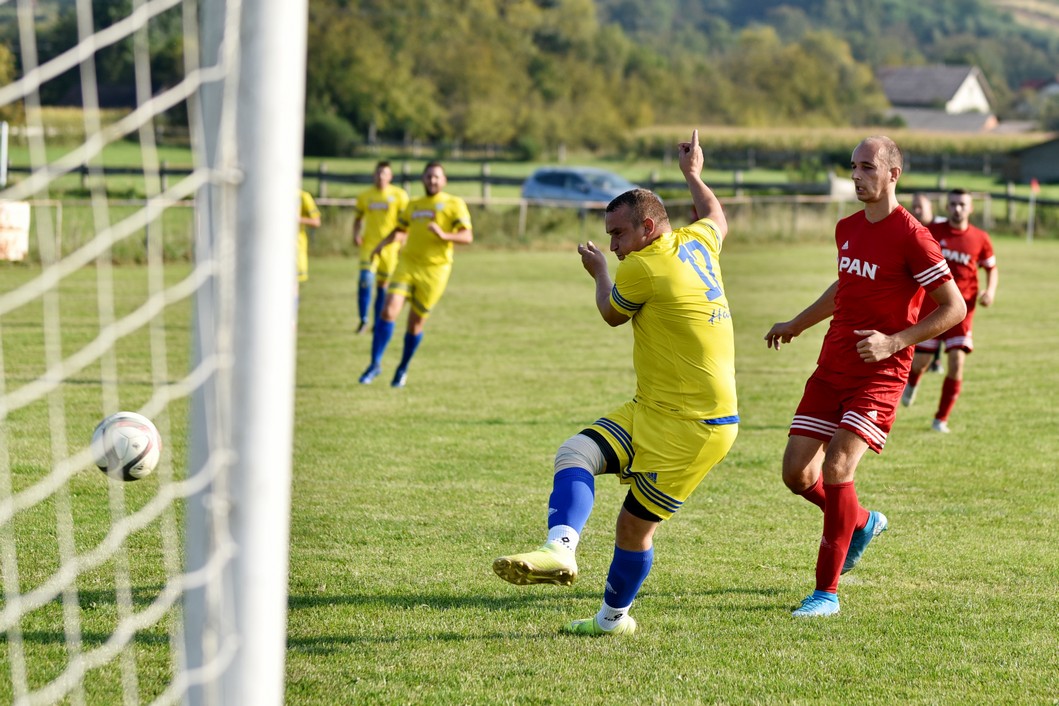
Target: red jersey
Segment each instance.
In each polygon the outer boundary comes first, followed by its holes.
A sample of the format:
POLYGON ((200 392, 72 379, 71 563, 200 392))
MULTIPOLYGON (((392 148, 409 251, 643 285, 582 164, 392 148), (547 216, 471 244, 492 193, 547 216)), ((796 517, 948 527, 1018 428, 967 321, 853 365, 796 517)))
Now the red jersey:
POLYGON ((838 283, 835 299, 835 310, 818 359, 820 370, 844 376, 861 377, 889 376, 906 379, 914 351, 911 346, 879 362, 867 363, 860 358, 855 346, 865 336, 854 334, 854 330, 876 330, 888 335, 898 333, 917 322, 925 291, 931 291, 953 278, 937 241, 907 210, 900 206, 882 221, 872 224, 861 211, 839 221, 835 232, 838 251, 838 283))
POLYGON ((939 242, 943 255, 948 262, 954 279, 967 304, 968 309, 972 309, 977 297, 979 284, 978 277, 978 267, 988 270, 997 266, 992 244, 988 234, 983 230, 972 225, 961 231, 954 230, 948 221, 929 225, 929 229, 933 237, 939 242))

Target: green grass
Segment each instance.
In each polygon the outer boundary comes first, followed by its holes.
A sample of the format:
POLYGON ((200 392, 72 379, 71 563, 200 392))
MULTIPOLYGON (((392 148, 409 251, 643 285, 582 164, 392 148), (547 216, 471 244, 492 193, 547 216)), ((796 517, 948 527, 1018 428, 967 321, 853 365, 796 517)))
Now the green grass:
MULTIPOLYGON (((819 348, 822 325, 775 353, 761 339, 773 321, 789 318, 819 294, 833 278, 834 246, 747 243, 734 231, 722 261, 736 326, 741 428, 735 448, 672 521, 658 529, 655 566, 633 608, 642 630, 630 639, 576 639, 556 633, 562 623, 597 611, 613 542, 613 522, 624 492, 604 477, 578 554, 582 577, 573 588, 508 586, 489 567, 498 554, 532 548, 543 539, 553 454, 559 443, 632 395, 631 330, 608 328, 594 311, 592 283, 568 242, 562 250, 511 251, 461 247, 448 291, 431 320, 404 391, 387 386, 402 343, 397 333, 377 384, 361 387, 355 380, 368 361, 369 337, 353 335, 357 263, 350 259, 316 257, 300 297, 286 687, 288 704, 699 703, 1057 703, 1055 607, 1059 596, 1054 546, 1059 490, 1053 466, 1059 447, 1055 432, 1059 285, 1053 274, 1059 243, 997 239, 1001 281, 997 305, 976 315, 976 343, 948 438, 928 431, 941 376, 925 377, 916 407, 902 409, 884 454, 861 463, 857 490, 866 506, 886 512, 892 525, 842 583, 843 613, 829 620, 796 622, 788 613, 810 589, 822 516, 783 487, 778 475, 787 426, 819 348)), ((65 661, 60 605, 56 602, 24 621, 32 684, 58 673, 65 661)), ((46 506, 19 520, 20 571, 39 578, 54 568, 54 516, 46 506)), ((72 484, 82 549, 106 531, 107 482, 97 471, 85 471, 72 484)), ((134 643, 143 701, 161 692, 169 673, 166 622, 134 643)), ((116 614, 107 566, 78 585, 94 601, 80 612, 93 642, 104 640, 116 614)), ((139 608, 157 592, 162 575, 157 529, 139 536, 133 596, 139 608)), ((71 443, 80 442, 99 414, 97 394, 87 371, 67 390, 71 443)), ((36 375, 40 347, 4 317, 2 333, 7 377, 36 375)), ((88 676, 87 703, 117 703, 121 692, 117 669, 109 667, 88 676)), ((19 473, 34 477, 44 472, 31 438, 11 453, 19 473)), ((183 421, 174 409, 171 454, 178 469, 183 458, 183 421)), ((95 307, 87 280, 63 302, 76 322, 78 300, 95 307)), ((131 505, 143 502, 158 480, 123 485, 131 505)), ((118 268, 123 290, 138 291, 142 268, 118 268)), ((172 312, 173 336, 186 335, 186 310, 172 312)), ((143 399, 141 378, 127 384, 129 405, 143 399)), ((10 700, 10 683, 0 677, 0 703, 10 700)), ((33 312, 25 311, 19 327, 33 331, 33 312)), ((28 434, 47 417, 20 421, 28 434)), ((0 642, 0 664, 8 664, 7 645, 0 642)), ((128 367, 144 364, 133 349, 128 367)))
MULTIPOLYGON (((893 525, 842 584, 843 614, 827 622, 796 622, 788 612, 810 589, 821 515, 784 489, 778 475, 787 425, 817 353, 822 326, 777 354, 760 340, 771 323, 794 314, 828 285, 834 254, 827 246, 742 247, 736 234, 723 261, 736 324, 742 427, 735 449, 673 521, 658 530, 656 565, 633 609, 643 628, 632 640, 580 640, 557 635, 560 624, 598 609, 621 489, 603 478, 580 551, 581 579, 572 589, 509 586, 492 575, 489 563, 499 554, 531 548, 542 540, 553 450, 567 437, 632 394, 629 330, 609 330, 593 309, 591 284, 574 253, 459 252, 450 291, 432 320, 404 391, 356 385, 370 343, 352 335, 353 263, 320 261, 302 297, 289 626, 288 703, 328 704, 336 699, 369 703, 898 703, 1052 702, 1056 672, 1054 527, 1059 490, 1052 468, 1059 446, 1054 433, 1055 346, 1059 337, 1053 303, 1059 291, 1048 265, 1059 253, 1054 244, 997 243, 1003 278, 997 305, 977 318, 977 344, 948 438, 928 431, 941 376, 926 378, 918 406, 902 411, 885 453, 862 463, 858 486, 863 502, 888 514, 893 525)), ((392 371, 399 350, 390 350, 385 372, 392 371)))

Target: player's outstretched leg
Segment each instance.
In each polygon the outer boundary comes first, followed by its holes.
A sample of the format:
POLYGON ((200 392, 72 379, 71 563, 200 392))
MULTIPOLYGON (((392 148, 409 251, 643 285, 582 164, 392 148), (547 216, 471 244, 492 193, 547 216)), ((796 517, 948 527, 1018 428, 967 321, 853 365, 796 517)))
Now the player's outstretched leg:
POLYGON ((853 532, 848 550, 841 573, 844 574, 853 569, 862 557, 864 551, 872 540, 888 528, 888 520, 881 512, 871 511, 867 522, 864 527, 853 532))
POLYGON ((502 579, 516 585, 546 584, 561 585, 571 585, 576 581, 578 569, 574 553, 558 542, 549 541, 536 550, 529 552, 499 557, 493 563, 493 570, 502 579))

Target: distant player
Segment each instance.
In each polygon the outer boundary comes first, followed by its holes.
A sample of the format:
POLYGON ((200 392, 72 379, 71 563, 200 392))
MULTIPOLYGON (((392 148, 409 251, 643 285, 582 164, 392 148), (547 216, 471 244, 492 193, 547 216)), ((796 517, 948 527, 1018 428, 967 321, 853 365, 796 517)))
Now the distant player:
POLYGON ((301 190, 300 197, 299 230, 297 237, 297 253, 296 257, 297 277, 298 282, 308 281, 309 275, 308 247, 309 243, 307 228, 318 228, 321 224, 320 212, 312 196, 307 191, 301 190))
POLYGON ((376 164, 373 175, 373 187, 365 190, 358 196, 355 209, 356 215, 353 226, 353 236, 360 253, 358 292, 358 304, 359 322, 356 332, 361 333, 367 329, 369 309, 374 312, 374 321, 378 322, 385 299, 388 282, 396 267, 400 245, 394 242, 382 249, 377 256, 373 255, 376 246, 396 228, 398 218, 407 206, 410 197, 404 189, 392 184, 393 174, 389 161, 381 161, 376 164), (373 289, 377 290, 374 307, 371 306, 373 289))
POLYGON ((635 397, 566 441, 557 451, 548 512, 546 543, 535 551, 496 558, 492 568, 501 578, 517 585, 545 583, 568 586, 577 578, 576 546, 594 505, 594 476, 612 473, 630 487, 617 521, 614 552, 600 611, 594 617, 572 621, 562 630, 579 635, 633 634, 638 625, 628 612, 654 561, 653 535, 659 524, 677 512, 713 466, 724 458, 736 438, 738 421, 734 365, 734 340, 731 316, 721 276, 719 253, 728 228, 720 203, 700 177, 704 159, 695 130, 690 141, 679 144, 679 162, 702 220, 684 228, 672 229, 664 206, 656 194, 644 189, 631 190, 610 201, 605 214, 606 229, 619 263, 612 285, 605 254, 591 242, 577 247, 584 267, 596 282, 595 302, 602 317, 611 327, 633 322, 633 361, 637 380, 635 397))
MULTIPOLYGON (((998 283, 998 272, 993 247, 988 233, 970 224, 969 219, 973 209, 972 196, 962 188, 949 191, 947 206, 949 220, 930 225, 930 232, 939 243, 966 304, 967 316, 955 326, 936 337, 917 344, 908 382, 901 401, 906 406, 913 404, 921 376, 943 343, 947 357, 947 370, 938 407, 932 425, 933 430, 943 433, 949 433, 948 420, 962 387, 963 373, 967 355, 973 351, 972 325, 976 303, 988 308, 994 302, 998 283), (986 271, 986 288, 979 298, 978 268, 986 271)), ((930 301, 922 308, 925 315, 934 308, 930 301)))
MULTIPOLYGON (((929 197, 924 192, 918 192, 913 195, 910 207, 911 213, 924 225, 929 227, 932 223, 945 221, 943 217, 935 217, 932 203, 929 197)), ((933 373, 943 373, 944 369, 940 361, 941 353, 940 345, 936 350, 930 363, 927 370, 933 373)))
POLYGON ((878 136, 864 139, 853 152, 851 164, 855 192, 865 209, 838 222, 836 229, 838 278, 818 300, 789 321, 775 324, 765 336, 768 346, 778 349, 813 325, 831 317, 815 371, 809 379, 791 425, 783 463, 783 480, 789 489, 824 510, 823 530, 816 566, 816 588, 792 614, 798 617, 828 616, 839 612, 838 586, 840 574, 852 569, 873 537, 887 529, 887 517, 860 506, 854 483, 856 468, 867 449, 880 454, 892 425, 913 355, 913 345, 946 330, 963 318, 966 309, 936 240, 909 212, 899 205, 894 191, 904 165, 899 147, 889 138, 878 136), (930 315, 919 318, 924 289, 938 306, 930 315))
POLYGON ((391 383, 392 387, 405 387, 408 366, 422 339, 425 322, 444 292, 452 270, 454 243, 470 244, 473 240, 472 222, 464 199, 442 192, 448 181, 441 163, 431 162, 425 166, 422 179, 426 195, 411 201, 399 218, 395 230, 376 245, 371 254, 373 259, 393 242, 403 243, 395 273, 391 278, 382 314, 373 331, 371 363, 359 379, 360 384, 370 384, 381 372, 381 362, 406 299, 411 302, 402 356, 391 383))

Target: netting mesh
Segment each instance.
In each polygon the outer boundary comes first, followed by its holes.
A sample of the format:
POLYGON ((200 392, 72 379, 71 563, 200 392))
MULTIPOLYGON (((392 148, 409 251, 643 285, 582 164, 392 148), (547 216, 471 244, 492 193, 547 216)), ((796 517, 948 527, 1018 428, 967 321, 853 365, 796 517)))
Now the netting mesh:
MULTIPOLYGON (((21 175, 12 171, 0 202, 30 204, 29 253, 21 263, 0 263, 0 566, 3 574, 0 657, 9 678, 0 681, 0 703, 171 703, 183 699, 196 684, 209 684, 231 659, 232 646, 204 624, 192 660, 187 655, 183 609, 192 594, 208 614, 224 600, 217 585, 233 554, 226 525, 223 482, 232 457, 216 391, 233 363, 224 330, 229 325, 232 269, 230 185, 231 144, 215 135, 235 130, 230 116, 205 120, 198 96, 212 85, 224 96, 233 96, 232 40, 224 40, 225 24, 206 25, 220 40, 216 61, 200 66, 202 31, 199 0, 133 0, 127 14, 99 27, 90 0, 77 0, 66 19, 77 27, 74 44, 42 62, 37 42, 49 21, 32 0, 0 1, 0 11, 17 21, 19 78, 0 89, 0 107, 17 106, 24 119, 10 126, 12 162, 29 165, 21 175), (163 440, 163 457, 153 475, 127 484, 96 471, 88 445, 93 428, 102 417, 122 409, 136 410, 155 421, 163 440), (131 56, 134 106, 118 112, 102 109, 97 56, 117 48, 131 56), (153 31, 161 21, 180 28, 183 71, 180 80, 160 88, 152 78, 153 31), (58 111, 42 105, 42 90, 52 81, 68 80, 71 71, 77 74, 80 125, 56 127, 58 111), (178 179, 165 179, 157 133, 187 134, 189 166, 178 179), (193 498, 212 537, 203 556, 186 557, 184 525, 193 498), (187 439, 192 407, 207 430, 206 452, 190 466, 187 439), (175 234, 195 243, 194 257, 174 262, 167 258, 167 239, 175 234), (110 173, 118 165, 125 176, 120 210, 115 208, 110 173), (194 308, 205 296, 213 304, 208 314, 194 308)), ((229 2, 213 17, 237 17, 241 3, 229 2)), ((232 111, 234 96, 220 101, 232 111)))

